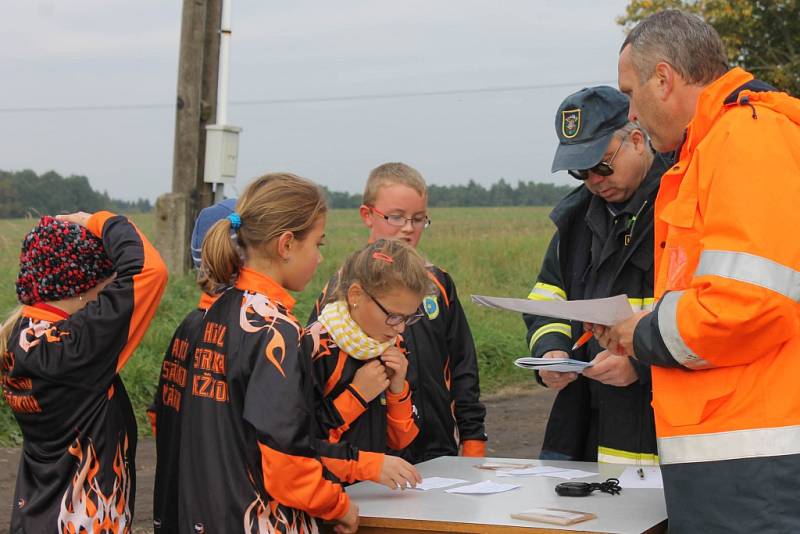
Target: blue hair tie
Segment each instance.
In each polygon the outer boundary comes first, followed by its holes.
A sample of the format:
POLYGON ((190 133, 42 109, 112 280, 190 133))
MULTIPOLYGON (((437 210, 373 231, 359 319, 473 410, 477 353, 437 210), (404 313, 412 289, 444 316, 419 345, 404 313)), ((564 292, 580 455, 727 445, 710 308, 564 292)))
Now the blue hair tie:
POLYGON ((241 226, 241 218, 239 214, 235 212, 233 212, 227 216, 227 218, 230 222, 232 230, 238 230, 241 226))

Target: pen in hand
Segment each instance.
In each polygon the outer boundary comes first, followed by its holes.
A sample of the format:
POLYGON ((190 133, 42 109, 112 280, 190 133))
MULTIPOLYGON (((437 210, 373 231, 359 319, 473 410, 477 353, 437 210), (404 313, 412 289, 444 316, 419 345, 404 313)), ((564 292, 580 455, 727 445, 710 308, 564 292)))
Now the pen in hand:
POLYGON ((571 350, 575 350, 579 348, 585 344, 593 335, 591 330, 587 330, 582 334, 573 346, 571 350))

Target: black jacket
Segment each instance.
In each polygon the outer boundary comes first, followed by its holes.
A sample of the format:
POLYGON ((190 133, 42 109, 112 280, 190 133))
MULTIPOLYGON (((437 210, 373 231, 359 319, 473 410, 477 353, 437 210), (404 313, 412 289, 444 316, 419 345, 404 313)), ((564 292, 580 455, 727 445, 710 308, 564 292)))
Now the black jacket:
MULTIPOLYGON (((654 162, 641 185, 624 207, 615 207, 589 192, 584 185, 579 186, 560 202, 550 215, 558 230, 549 245, 538 279, 528 298, 573 300, 605 297, 626 293, 635 310, 652 309, 654 280, 653 261, 653 210, 661 175, 669 166, 669 158, 656 154, 654 162)), ((609 386, 581 376, 559 392, 552 407, 542 451, 557 452, 576 460, 591 461, 613 461, 653 461, 657 452, 651 400, 650 368, 632 359, 639 381, 625 387, 609 386)), ((524 315, 531 354, 537 358, 552 350, 562 350, 568 352, 583 331, 582 324, 538 316, 524 315)), ((603 350, 592 338, 586 345, 576 350, 572 357, 588 362, 603 350)))

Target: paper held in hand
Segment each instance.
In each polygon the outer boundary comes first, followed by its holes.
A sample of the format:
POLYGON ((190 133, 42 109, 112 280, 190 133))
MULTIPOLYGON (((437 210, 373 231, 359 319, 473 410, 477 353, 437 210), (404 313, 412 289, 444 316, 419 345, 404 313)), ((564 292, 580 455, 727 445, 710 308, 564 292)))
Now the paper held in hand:
POLYGON ((582 373, 584 369, 592 366, 592 363, 573 359, 554 359, 527 357, 523 357, 515 360, 514 364, 520 368, 543 371, 548 371, 564 373, 565 372, 571 372, 582 373))
POLYGON ((626 294, 607 298, 568 301, 558 300, 538 300, 472 295, 472 301, 477 304, 493 308, 522 313, 610 326, 615 324, 633 315, 633 311, 626 294))

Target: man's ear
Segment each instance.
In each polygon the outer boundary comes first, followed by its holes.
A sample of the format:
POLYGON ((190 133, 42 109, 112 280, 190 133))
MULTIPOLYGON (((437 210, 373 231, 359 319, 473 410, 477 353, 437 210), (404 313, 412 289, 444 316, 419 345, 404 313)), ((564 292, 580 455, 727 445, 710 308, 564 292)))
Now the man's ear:
POLYGON ((359 209, 359 215, 365 225, 370 229, 371 229, 373 225, 373 221, 371 215, 372 210, 368 205, 362 204, 359 209))
POLYGON ((678 75, 674 68, 668 63, 663 61, 656 64, 654 74, 655 83, 657 84, 656 89, 657 94, 662 101, 666 101, 675 89, 675 85, 678 80, 678 75))
POLYGON ((636 153, 641 154, 649 149, 647 138, 643 131, 638 129, 634 129, 629 134, 631 142, 632 142, 636 153))

